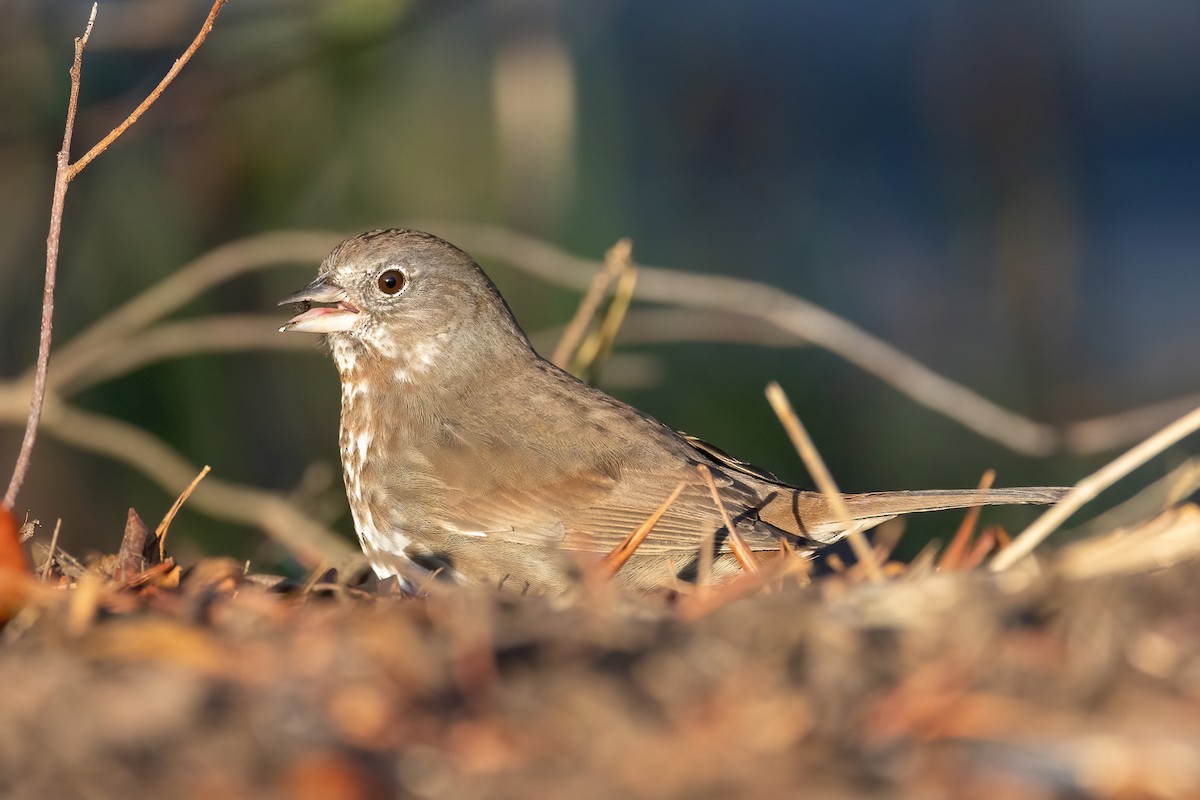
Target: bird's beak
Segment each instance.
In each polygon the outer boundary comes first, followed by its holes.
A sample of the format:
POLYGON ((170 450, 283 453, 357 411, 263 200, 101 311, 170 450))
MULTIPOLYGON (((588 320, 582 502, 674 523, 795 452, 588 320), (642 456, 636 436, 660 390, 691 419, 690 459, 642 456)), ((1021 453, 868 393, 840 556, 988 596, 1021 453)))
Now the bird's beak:
POLYGON ((282 332, 293 331, 316 333, 329 333, 347 331, 353 327, 357 320, 360 312, 356 307, 349 303, 344 289, 323 276, 315 280, 306 287, 282 300, 278 305, 299 304, 301 313, 293 317, 278 330, 282 332), (315 302, 327 305, 314 306, 315 302))

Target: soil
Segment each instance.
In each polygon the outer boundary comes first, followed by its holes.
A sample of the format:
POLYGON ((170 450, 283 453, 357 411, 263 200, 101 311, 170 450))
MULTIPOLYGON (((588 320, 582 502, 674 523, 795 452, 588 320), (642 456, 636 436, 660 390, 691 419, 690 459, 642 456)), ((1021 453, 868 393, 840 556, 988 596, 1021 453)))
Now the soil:
POLYGON ((892 565, 888 583, 872 585, 852 570, 814 578, 795 570, 698 593, 629 594, 595 580, 562 597, 501 596, 431 583, 421 597, 402 596, 393 584, 324 576, 308 585, 244 573, 243 565, 217 558, 180 568, 142 541, 88 568, 54 566, 45 582, 13 570, 0 572, 0 606, 5 608, 0 660, 0 795, 7 798, 385 798, 606 798, 909 797, 932 798, 1183 797, 1200 795, 1200 561, 1189 558, 1165 567, 1087 571, 1065 556, 1007 574, 892 565))

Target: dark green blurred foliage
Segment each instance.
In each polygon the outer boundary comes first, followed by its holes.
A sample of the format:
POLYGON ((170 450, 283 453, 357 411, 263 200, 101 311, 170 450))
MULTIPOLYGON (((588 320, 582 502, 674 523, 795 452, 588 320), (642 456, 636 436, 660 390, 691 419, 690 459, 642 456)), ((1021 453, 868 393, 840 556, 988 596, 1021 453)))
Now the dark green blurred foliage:
MULTIPOLYGON (((1200 15, 1194 3, 1172 0, 1148 8, 1026 2, 657 4, 564 1, 238 0, 228 5, 204 49, 154 109, 72 185, 67 202, 55 333, 58 343, 194 257, 230 239, 279 228, 344 231, 436 218, 503 224, 597 259, 619 236, 632 236, 638 261, 759 279, 819 302, 995 400, 1042 420, 1074 420, 1196 391, 1200 232, 1200 15)), ((666 345, 638 349, 658 360, 658 382, 630 384, 613 368, 609 389, 666 421, 801 483, 802 471, 761 396, 766 380, 781 380, 846 490, 972 485, 992 465, 1004 484, 1073 481, 1098 459, 1022 459, 945 421, 818 349, 666 345)), ((223 478, 291 492, 311 465, 336 466, 336 375, 314 346, 312 354, 265 352, 203 356, 156 365, 84 393, 80 405, 139 424, 223 478)), ((0 0, 0 371, 12 377, 33 362, 54 154, 61 139, 72 38, 82 31, 89 5, 75 0, 0 0)), ((208 9, 203 1, 113 0, 102 4, 86 62, 74 153, 82 153, 140 100, 187 45, 208 9)), ((127 505, 156 520, 171 499, 130 471, 43 438, 20 504, 45 520, 62 515, 67 548, 114 548, 127 505)), ((307 264, 240 279, 195 301, 184 314, 267 311, 316 268, 307 264)), ((576 299, 500 264, 485 263, 530 331, 565 322, 576 299)), ((176 524, 175 545, 271 557, 256 534, 230 530, 185 513, 176 524)), ((19 429, 0 428, 0 466, 6 479, 19 429)), ((317 472, 326 507, 339 508, 336 471, 317 472)), ((957 519, 921 520, 920 529, 950 532, 957 519)))

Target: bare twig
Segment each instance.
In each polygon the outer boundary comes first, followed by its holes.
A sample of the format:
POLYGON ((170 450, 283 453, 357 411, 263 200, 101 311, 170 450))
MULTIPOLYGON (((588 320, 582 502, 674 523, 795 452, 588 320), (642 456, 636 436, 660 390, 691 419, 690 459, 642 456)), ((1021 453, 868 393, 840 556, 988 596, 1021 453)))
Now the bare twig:
MULTIPOLYGON (((277 351, 320 352, 313 342, 301 337, 276 336, 279 314, 227 314, 161 323, 118 338, 102 337, 92 340, 84 347, 77 347, 74 339, 56 352, 55 369, 48 377, 48 387, 65 397, 161 361, 186 356, 218 352, 277 351)), ((621 327, 621 335, 624 342, 703 341, 741 342, 766 346, 779 345, 779 333, 774 338, 755 331, 751 321, 737 322, 734 316, 710 321, 706 312, 672 310, 629 313, 621 327)), ((543 331, 533 336, 535 346, 541 341, 557 341, 562 331, 543 331)))
POLYGON ((75 52, 70 74, 70 93, 62 147, 58 154, 51 210, 50 230, 48 236, 39 348, 24 435, 4 499, 4 506, 12 509, 27 473, 45 401, 48 366, 52 335, 55 285, 66 192, 70 183, 84 168, 127 130, 157 99, 205 40, 226 0, 215 0, 209 14, 196 38, 155 89, 131 114, 74 164, 70 164, 70 153, 81 81, 82 56, 92 31, 98 8, 94 2, 83 36, 75 39, 75 52))
POLYGON ((1200 407, 1191 412, 1129 450, 1096 472, 1082 480, 1057 503, 1036 520, 992 560, 989 568, 995 571, 1005 570, 1030 554, 1039 544, 1082 506, 1118 480, 1179 440, 1200 429, 1200 407))
MULTIPOLYGON (((801 298, 765 284, 731 277, 698 274, 640 265, 638 295, 641 300, 742 315, 762 320, 811 344, 822 347, 872 375, 917 402, 1006 447, 1028 455, 1043 456, 1063 450, 1079 453, 1100 452, 1136 439, 1186 410, 1197 405, 1196 397, 1180 398, 1142 408, 1058 427, 1036 421, 995 404, 979 394, 935 372, 904 353, 844 319, 801 298)), ((578 257, 549 244, 502 228, 441 221, 424 221, 418 226, 439 233, 479 257, 493 257, 553 284, 585 289, 601 266, 593 260, 578 257)))
POLYGON ((1149 436, 1168 422, 1175 419, 1200 406, 1200 394, 1192 394, 1101 417, 1079 421, 1066 425, 1063 430, 1065 449, 1070 452, 1087 454, 1108 451, 1149 436))
MULTIPOLYGON (((118 125, 84 155, 70 166, 68 181, 74 178, 142 116, 147 109, 154 103, 206 40, 226 0, 216 0, 195 39, 173 65, 153 91, 118 125)), ((78 77, 73 74, 73 79, 77 83, 78 77)))
POLYGON ((93 27, 98 7, 94 3, 83 36, 75 39, 74 58, 70 71, 70 92, 62 146, 56 158, 57 164, 53 191, 49 233, 47 238, 45 276, 38 354, 25 429, 13 472, 4 497, 4 507, 12 509, 28 469, 44 403, 53 321, 54 299, 58 256, 66 192, 72 177, 69 164, 71 144, 78 104, 82 57, 93 27))
POLYGON ((884 579, 874 552, 853 522, 842 495, 799 418, 779 384, 772 381, 767 387, 766 394, 769 401, 818 488, 822 492, 838 520, 844 526, 850 546, 872 582, 879 583, 884 579))
MULTIPOLYGON (((191 506, 212 517, 262 529, 284 546, 302 564, 312 566, 325 559, 340 565, 357 556, 357 550, 339 536, 316 522, 282 498, 270 492, 213 478, 206 481, 191 501, 191 506)), ((50 435, 79 449, 101 454, 131 467, 172 493, 195 476, 199 470, 159 439, 135 425, 57 402, 47 403, 43 426, 50 435)), ((0 391, 0 419, 13 418, 18 411, 0 391)))
POLYGON ((276 335, 278 315, 254 314, 213 315, 213 316, 159 324, 145 330, 144 334, 121 339, 97 342, 94 346, 74 351, 69 359, 59 356, 49 382, 50 388, 64 397, 160 361, 197 354, 220 352, 245 352, 255 350, 318 351, 313 342, 297 337, 283 337, 276 335))
POLYGON ((115 310, 75 337, 59 351, 56 373, 69 375, 86 368, 88 361, 98 354, 102 345, 124 339, 184 305, 210 288, 236 276, 288 263, 318 261, 342 238, 338 234, 314 232, 268 232, 223 245, 202 255, 115 310))
MULTIPOLYGON (((744 344, 766 347, 801 347, 804 343, 797 338, 756 318, 704 309, 674 308, 631 308, 625 315, 620 331, 624 344, 693 343, 710 342, 744 344)), ((565 333, 565 326, 551 326, 531 333, 530 337, 536 349, 550 351, 565 333)))

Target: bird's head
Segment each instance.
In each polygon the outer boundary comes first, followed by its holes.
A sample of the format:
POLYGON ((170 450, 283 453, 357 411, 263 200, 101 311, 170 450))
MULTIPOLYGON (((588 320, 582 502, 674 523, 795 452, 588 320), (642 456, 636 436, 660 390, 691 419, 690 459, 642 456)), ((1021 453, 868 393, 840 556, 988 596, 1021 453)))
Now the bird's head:
POLYGON ((326 334, 341 368, 345 360, 378 359, 428 366, 436 354, 452 349, 458 352, 466 341, 474 343, 473 350, 486 354, 490 348, 516 345, 527 347, 527 341, 491 281, 467 254, 440 238, 418 231, 393 229, 369 232, 342 242, 322 263, 317 278, 305 288, 284 299, 280 304, 298 304, 301 310, 279 330, 326 334))

